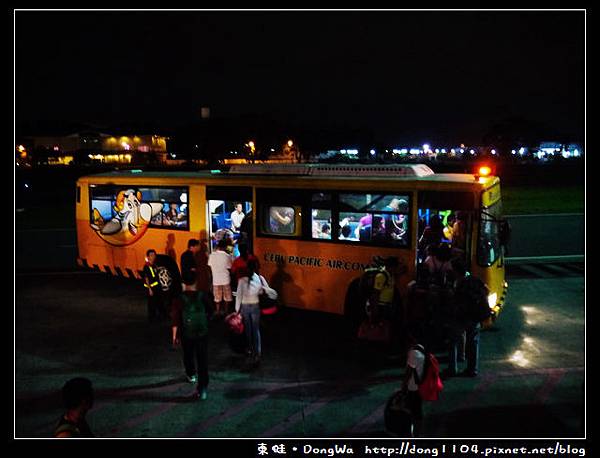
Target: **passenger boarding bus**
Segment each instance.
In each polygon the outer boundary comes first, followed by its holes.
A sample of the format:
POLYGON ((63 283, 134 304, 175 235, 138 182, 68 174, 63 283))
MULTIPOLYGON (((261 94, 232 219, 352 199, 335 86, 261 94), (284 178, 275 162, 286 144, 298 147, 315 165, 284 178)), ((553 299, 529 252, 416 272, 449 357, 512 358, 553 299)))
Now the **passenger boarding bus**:
POLYGON ((241 210, 246 220, 248 242, 259 260, 261 273, 279 293, 283 306, 342 314, 353 314, 353 285, 376 256, 398 258, 403 267, 395 280, 399 295, 405 299, 425 257, 420 240, 425 229, 434 218, 442 221, 445 239, 466 261, 469 271, 483 280, 490 288, 489 305, 496 317, 504 304, 506 289, 502 234, 505 224, 502 217, 499 177, 489 175, 435 173, 424 164, 382 165, 259 164, 232 166, 228 169, 187 172, 146 172, 139 170, 118 171, 83 177, 77 181, 76 213, 79 265, 141 280, 146 251, 151 248, 178 261, 191 237, 205 242, 209 252, 214 250, 218 239, 228 237, 238 243, 240 234, 232 224, 232 213, 241 210))

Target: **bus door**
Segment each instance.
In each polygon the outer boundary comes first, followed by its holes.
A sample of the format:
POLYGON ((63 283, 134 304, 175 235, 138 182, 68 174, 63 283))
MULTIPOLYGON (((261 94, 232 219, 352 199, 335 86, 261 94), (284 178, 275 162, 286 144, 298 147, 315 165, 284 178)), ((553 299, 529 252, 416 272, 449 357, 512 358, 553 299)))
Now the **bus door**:
POLYGON ((461 258, 466 264, 467 268, 470 267, 473 224, 475 216, 475 195, 470 192, 463 192, 423 191, 418 194, 418 222, 417 265, 417 272, 423 272, 419 267, 441 242, 449 245, 451 258, 461 258))
POLYGON ((206 210, 208 226, 208 233, 210 242, 209 247, 210 252, 214 251, 218 242, 223 239, 228 240, 230 248, 228 250, 233 256, 239 256, 238 244, 243 240, 251 246, 252 238, 252 228, 245 231, 246 226, 244 220, 251 217, 252 213, 252 187, 207 186, 206 193, 206 210))

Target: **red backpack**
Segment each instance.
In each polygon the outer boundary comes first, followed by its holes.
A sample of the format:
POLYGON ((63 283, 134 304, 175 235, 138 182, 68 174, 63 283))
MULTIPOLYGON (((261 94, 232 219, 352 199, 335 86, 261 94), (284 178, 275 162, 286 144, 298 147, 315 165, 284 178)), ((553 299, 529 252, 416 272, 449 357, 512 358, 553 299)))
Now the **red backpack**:
POLYGON ((436 357, 431 352, 426 352, 418 347, 414 347, 418 350, 425 354, 425 359, 423 375, 422 380, 418 380, 418 389, 421 399, 428 401, 435 401, 439 399, 439 394, 443 389, 444 386, 440 377, 439 363, 436 357))

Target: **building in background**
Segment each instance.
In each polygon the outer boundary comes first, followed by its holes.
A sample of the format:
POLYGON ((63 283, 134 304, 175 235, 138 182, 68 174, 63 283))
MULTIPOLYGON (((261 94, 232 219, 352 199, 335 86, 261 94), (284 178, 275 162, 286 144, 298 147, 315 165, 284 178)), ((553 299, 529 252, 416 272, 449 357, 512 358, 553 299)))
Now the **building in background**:
POLYGON ((23 137, 22 141, 27 147, 33 157, 34 164, 61 165, 68 165, 72 163, 139 164, 165 163, 167 159, 167 143, 168 137, 152 134, 109 133, 94 131, 82 131, 66 135, 44 136, 34 136, 23 137))

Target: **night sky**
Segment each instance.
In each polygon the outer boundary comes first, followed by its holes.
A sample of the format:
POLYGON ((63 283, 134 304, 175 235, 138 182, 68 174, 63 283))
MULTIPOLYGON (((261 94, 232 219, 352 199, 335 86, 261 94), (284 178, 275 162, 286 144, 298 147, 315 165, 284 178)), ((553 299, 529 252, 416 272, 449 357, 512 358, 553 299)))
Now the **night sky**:
POLYGON ((403 139, 450 140, 482 134, 493 123, 506 118, 520 118, 546 126, 553 131, 583 139, 584 120, 584 12, 408 12, 404 11, 364 12, 16 12, 16 123, 66 120, 80 122, 151 122, 167 126, 191 123, 199 119, 201 106, 209 106, 213 117, 235 118, 249 113, 296 125, 345 125, 372 130, 380 141, 393 142, 403 139))

